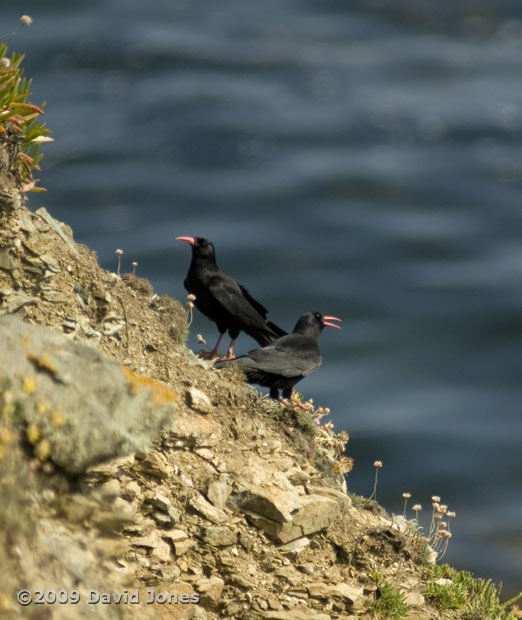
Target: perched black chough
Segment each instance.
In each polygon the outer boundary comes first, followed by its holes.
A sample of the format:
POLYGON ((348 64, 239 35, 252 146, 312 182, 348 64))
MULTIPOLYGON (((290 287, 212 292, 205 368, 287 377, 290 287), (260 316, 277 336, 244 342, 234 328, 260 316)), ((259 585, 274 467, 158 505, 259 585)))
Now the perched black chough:
POLYGON ((310 312, 302 315, 299 319, 292 333, 279 338, 267 346, 253 350, 242 356, 229 360, 223 360, 215 363, 215 368, 221 368, 233 365, 238 367, 245 373, 248 382, 270 388, 270 396, 275 399, 279 399, 280 389, 284 399, 290 399, 293 387, 301 380, 315 371, 320 366, 322 359, 317 341, 325 325, 340 329, 340 327, 330 321, 340 321, 341 319, 331 316, 324 316, 317 312, 310 312))
POLYGON ((215 258, 215 250, 213 244, 205 238, 183 236, 176 239, 189 243, 192 247, 192 258, 184 285, 187 291, 195 296, 194 304, 205 316, 217 324, 219 337, 209 356, 218 355, 218 348, 223 334, 228 331, 231 341, 227 354, 229 358, 233 356, 234 343, 240 332, 244 331, 262 346, 267 345, 287 333, 273 323, 266 320, 268 310, 250 295, 249 291, 218 268, 215 258))

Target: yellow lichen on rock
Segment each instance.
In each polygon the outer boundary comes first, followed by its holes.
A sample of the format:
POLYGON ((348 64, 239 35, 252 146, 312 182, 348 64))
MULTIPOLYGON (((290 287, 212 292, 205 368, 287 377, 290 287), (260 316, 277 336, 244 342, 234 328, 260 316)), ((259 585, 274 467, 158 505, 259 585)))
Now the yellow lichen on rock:
POLYGON ((35 392, 36 388, 36 383, 34 377, 30 376, 26 376, 24 379, 23 384, 23 391, 27 393, 27 394, 31 394, 35 392))
POLYGON ((36 355, 29 352, 26 355, 27 359, 33 363, 39 370, 43 370, 47 371, 53 375, 56 375, 58 371, 55 365, 54 365, 48 352, 45 352, 41 355, 36 355))
POLYGON ((53 427, 57 427, 62 426, 65 424, 65 418, 63 414, 59 409, 55 409, 51 414, 51 423, 53 427))
POLYGON ((42 461, 46 460, 50 457, 52 450, 50 441, 46 439, 42 439, 37 445, 35 449, 35 453, 36 457, 42 461))
POLYGON ((38 442, 41 436, 40 430, 37 425, 33 424, 30 424, 27 428, 27 438, 30 443, 34 444, 38 442))
POLYGON ((136 394, 142 389, 150 389, 154 403, 159 405, 168 404, 176 402, 178 398, 176 392, 160 381, 142 375, 138 375, 126 367, 122 367, 122 370, 131 387, 132 393, 136 394))

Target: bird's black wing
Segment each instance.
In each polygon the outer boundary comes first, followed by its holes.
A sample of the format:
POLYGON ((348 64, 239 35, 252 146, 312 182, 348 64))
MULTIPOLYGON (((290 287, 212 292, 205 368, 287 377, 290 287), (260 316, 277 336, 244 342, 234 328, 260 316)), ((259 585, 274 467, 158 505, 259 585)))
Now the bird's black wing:
MULTIPOLYGON (((255 299, 243 285, 239 284, 239 287, 245 297, 254 308, 266 319, 268 311, 262 304, 255 299)), ((281 337, 288 334, 287 332, 271 321, 267 321, 268 327, 275 333, 277 337, 281 337)))
POLYGON ((322 360, 316 342, 312 339, 294 335, 290 335, 279 339, 271 345, 251 351, 237 360, 237 365, 245 371, 256 370, 285 377, 307 376, 315 371, 320 365, 322 360))
POLYGON ((256 310, 256 311, 266 319, 268 312, 268 310, 250 294, 248 290, 244 285, 238 284, 239 287, 244 296, 248 301, 256 310))
MULTIPOLYGON (((244 294, 242 288, 231 278, 225 274, 221 273, 212 276, 209 283, 209 290, 211 294, 239 323, 249 327, 261 329, 266 329, 266 322, 263 315, 259 313, 256 308, 244 294)), ((258 304, 261 308, 261 304, 258 304)))

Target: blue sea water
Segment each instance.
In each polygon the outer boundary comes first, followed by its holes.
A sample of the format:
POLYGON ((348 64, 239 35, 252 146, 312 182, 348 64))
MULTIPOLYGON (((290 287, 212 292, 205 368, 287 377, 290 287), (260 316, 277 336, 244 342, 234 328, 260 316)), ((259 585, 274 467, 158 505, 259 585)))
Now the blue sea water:
MULTIPOLYGON (((325 329, 321 339, 323 366, 300 386, 304 396, 331 408, 335 426, 350 431, 349 453, 356 461, 348 480, 351 490, 368 495, 373 485, 373 460, 383 460, 377 497, 391 511, 402 512, 402 491, 409 491, 429 514, 432 494, 438 494, 457 514, 446 559, 455 566, 504 583, 505 595, 522 589, 522 31, 522 5, 512 0, 475 0, 464 3, 428 0, 356 0, 350 3, 307 0, 266 0, 262 3, 163 0, 147 4, 136 0, 94 0, 84 3, 3 0, 0 33, 13 49, 26 52, 25 70, 33 79, 33 102, 47 101, 45 119, 56 141, 46 147, 39 181, 49 192, 31 196, 31 207, 43 205, 74 228, 76 238, 96 250, 103 266, 116 269, 115 248, 124 249, 123 266, 138 261, 138 274, 151 280, 157 292, 184 299, 183 281, 189 262, 188 247, 173 240, 180 235, 206 236, 215 242, 219 265, 247 287, 270 309, 272 319, 289 330, 303 311, 314 310, 343 317, 343 331, 325 329), (18 31, 20 9, 34 18, 32 27, 18 31)), ((199 349, 194 335, 201 332, 212 347, 217 329, 203 317, 196 316, 189 345, 199 349)), ((243 334, 236 348, 244 352, 256 344, 243 334)))

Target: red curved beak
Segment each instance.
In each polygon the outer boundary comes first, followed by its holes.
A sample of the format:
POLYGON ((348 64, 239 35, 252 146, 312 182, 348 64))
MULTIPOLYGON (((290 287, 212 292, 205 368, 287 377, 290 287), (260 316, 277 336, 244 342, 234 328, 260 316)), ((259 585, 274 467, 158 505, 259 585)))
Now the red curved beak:
POLYGON ((193 246, 194 246, 195 242, 195 238, 193 237, 184 236, 181 236, 176 238, 176 240, 178 240, 186 242, 193 246))
POLYGON ((341 328, 340 326, 330 322, 328 321, 342 321, 342 319, 338 318, 338 317, 325 315, 324 317, 323 315, 323 325, 333 327, 338 329, 342 329, 341 328))

